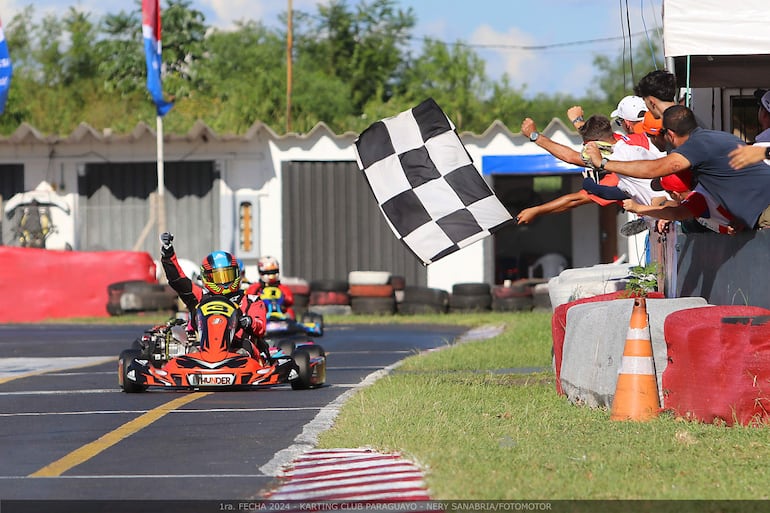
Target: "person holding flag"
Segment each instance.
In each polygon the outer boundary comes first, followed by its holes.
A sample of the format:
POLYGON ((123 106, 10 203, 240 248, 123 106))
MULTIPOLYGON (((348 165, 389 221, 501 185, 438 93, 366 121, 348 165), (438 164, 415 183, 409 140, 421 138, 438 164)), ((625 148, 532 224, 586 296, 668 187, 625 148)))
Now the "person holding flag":
POLYGON ((161 21, 159 0, 142 0, 142 30, 144 42, 147 68, 147 88, 156 106, 158 116, 163 116, 168 113, 173 106, 173 102, 164 101, 161 80, 161 53, 162 49, 161 38, 161 21))

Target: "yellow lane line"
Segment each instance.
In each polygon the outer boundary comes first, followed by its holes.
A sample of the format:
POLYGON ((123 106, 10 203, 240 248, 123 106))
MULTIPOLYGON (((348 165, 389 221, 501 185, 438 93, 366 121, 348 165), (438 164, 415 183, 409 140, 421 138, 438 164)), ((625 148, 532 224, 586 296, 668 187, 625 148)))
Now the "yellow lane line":
POLYGON ((172 411, 188 403, 212 393, 213 392, 195 392, 181 397, 159 406, 152 410, 104 435, 93 442, 81 447, 50 464, 29 475, 28 477, 54 477, 59 476, 70 469, 86 461, 131 435, 150 425, 172 411))

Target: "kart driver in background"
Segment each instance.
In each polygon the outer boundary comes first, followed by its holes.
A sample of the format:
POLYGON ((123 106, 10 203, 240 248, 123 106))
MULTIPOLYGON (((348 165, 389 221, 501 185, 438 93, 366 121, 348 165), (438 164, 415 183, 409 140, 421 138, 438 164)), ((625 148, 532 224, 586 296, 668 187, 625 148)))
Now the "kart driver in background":
POLYGON ((280 270, 278 260, 271 256, 261 256, 258 261, 259 281, 250 285, 247 290, 247 294, 260 296, 265 301, 269 301, 275 299, 281 306, 282 313, 286 314, 292 319, 297 319, 293 308, 294 300, 293 294, 290 288, 286 285, 280 282, 280 270))
POLYGON ((205 289, 195 283, 187 277, 179 264, 172 244, 174 235, 165 231, 160 237, 161 243, 161 261, 168 283, 184 303, 192 315, 196 310, 198 304, 205 294, 213 294, 225 296, 238 306, 242 314, 239 319, 239 327, 235 334, 232 347, 237 353, 252 355, 249 338, 255 343, 264 361, 269 360, 269 346, 264 340, 266 325, 266 306, 257 296, 245 293, 241 288, 241 274, 237 259, 229 253, 222 251, 213 251, 203 261, 201 267, 201 280, 205 289))

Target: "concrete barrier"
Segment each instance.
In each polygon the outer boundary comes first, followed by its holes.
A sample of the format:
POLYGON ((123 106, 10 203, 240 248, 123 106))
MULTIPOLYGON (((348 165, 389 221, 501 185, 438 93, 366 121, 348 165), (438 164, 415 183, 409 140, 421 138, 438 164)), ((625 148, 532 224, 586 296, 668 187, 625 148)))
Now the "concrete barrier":
MULTIPOLYGON (((621 362, 634 300, 630 299, 617 299, 609 301, 589 302, 572 306, 567 312, 566 331, 562 353, 560 379, 562 389, 571 402, 594 407, 611 406, 616 387, 618 370, 621 362)), ((678 310, 709 306, 704 298, 687 298, 659 299, 647 298, 647 309, 659 395, 663 405, 662 376, 667 364, 667 349, 663 328, 665 319, 669 314, 678 310)))

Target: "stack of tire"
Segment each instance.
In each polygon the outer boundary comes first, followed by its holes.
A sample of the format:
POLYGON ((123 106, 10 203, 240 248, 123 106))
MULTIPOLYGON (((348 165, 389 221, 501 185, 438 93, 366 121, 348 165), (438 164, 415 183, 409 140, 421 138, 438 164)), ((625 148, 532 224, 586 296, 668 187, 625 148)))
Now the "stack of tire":
POLYGON ((115 316, 144 311, 174 311, 178 310, 177 294, 169 286, 138 280, 129 280, 110 284, 107 288, 108 300, 105 308, 110 315, 115 316))
POLYGON ((508 285, 495 285, 492 289, 492 311, 529 311, 533 309, 533 292, 532 285, 525 279, 516 281, 508 285))
POLYGON ((375 271, 351 271, 348 276, 350 303, 353 314, 384 315, 393 315, 396 311, 396 301, 394 288, 391 282, 391 272, 375 271))
POLYGON ((298 318, 308 310, 310 291, 310 283, 303 279, 296 277, 285 277, 281 279, 281 283, 287 286, 292 292, 294 300, 293 308, 298 318))
POLYGON ((449 297, 449 313, 465 313, 489 311, 492 303, 491 288, 488 283, 459 283, 452 286, 452 294, 449 297))
POLYGON ((442 289, 417 286, 405 286, 403 290, 403 300, 397 304, 397 310, 399 314, 409 315, 424 314, 445 313, 448 311, 449 299, 449 293, 442 289))
POLYGON ((394 275, 390 279, 390 284, 393 286, 395 299, 397 305, 402 302, 404 298, 405 278, 404 276, 394 275))
POLYGON ((314 280, 310 282, 310 291, 307 311, 324 315, 348 315, 352 313, 352 309, 350 303, 350 296, 348 292, 349 286, 348 282, 344 280, 326 279, 314 280))

